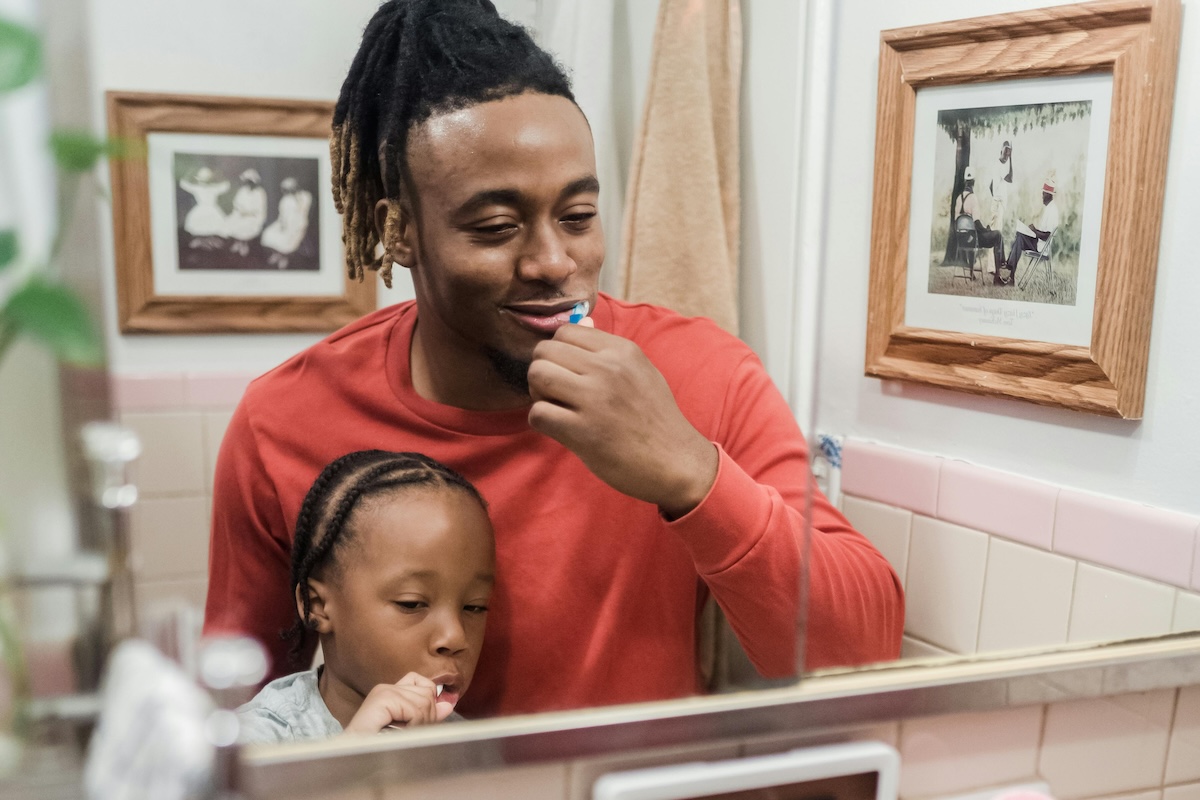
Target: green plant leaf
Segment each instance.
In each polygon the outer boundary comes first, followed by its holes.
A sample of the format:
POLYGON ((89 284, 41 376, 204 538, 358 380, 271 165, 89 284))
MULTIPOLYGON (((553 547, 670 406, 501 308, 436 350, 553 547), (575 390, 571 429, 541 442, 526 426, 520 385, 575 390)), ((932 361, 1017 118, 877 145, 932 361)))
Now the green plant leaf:
POLYGON ((18 248, 18 239, 17 232, 12 229, 0 229, 0 270, 2 270, 13 262, 17 256, 18 248))
POLYGON ((97 366, 103 362, 103 350, 98 332, 86 309, 74 293, 66 287, 35 277, 15 292, 0 312, 0 320, 6 320, 15 326, 18 335, 27 335, 50 347, 61 361, 83 366, 97 366))
POLYGON ((101 158, 126 158, 138 155, 141 151, 137 144, 121 138, 99 138, 85 131, 60 130, 52 133, 50 139, 50 145, 53 156, 59 168, 69 173, 82 173, 91 170, 101 158))
POLYGON ((21 87, 33 80, 41 69, 41 47, 39 38, 31 29, 0 18, 0 92, 7 92, 21 87))
POLYGON ((92 169, 100 158, 107 153, 107 142, 88 133, 76 131, 55 131, 50 138, 50 145, 55 161, 62 170, 69 172, 86 172, 92 169))

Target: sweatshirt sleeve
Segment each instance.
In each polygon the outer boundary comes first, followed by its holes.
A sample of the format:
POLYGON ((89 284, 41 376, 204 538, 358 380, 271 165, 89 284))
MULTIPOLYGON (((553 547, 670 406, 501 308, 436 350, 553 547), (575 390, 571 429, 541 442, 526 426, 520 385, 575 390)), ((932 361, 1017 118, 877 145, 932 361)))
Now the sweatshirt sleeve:
POLYGON ((274 485, 266 472, 244 398, 232 417, 219 451, 214 479, 208 586, 204 626, 205 635, 236 634, 254 636, 266 649, 271 660, 267 680, 291 673, 287 659, 290 644, 280 635, 293 624, 296 612, 290 591, 291 549, 290 526, 284 519, 274 485))
POLYGON ((796 675, 797 650, 803 640, 805 669, 862 664, 898 658, 904 618, 902 588, 891 566, 866 538, 858 533, 817 488, 812 480, 806 442, 787 405, 756 357, 749 355, 738 367, 728 389, 714 440, 719 452, 718 475, 707 497, 687 515, 666 525, 682 537, 704 579, 755 667, 765 678, 796 675), (810 499, 813 525, 806 545, 805 515, 810 499), (807 567, 807 602, 801 597, 802 567, 807 567))

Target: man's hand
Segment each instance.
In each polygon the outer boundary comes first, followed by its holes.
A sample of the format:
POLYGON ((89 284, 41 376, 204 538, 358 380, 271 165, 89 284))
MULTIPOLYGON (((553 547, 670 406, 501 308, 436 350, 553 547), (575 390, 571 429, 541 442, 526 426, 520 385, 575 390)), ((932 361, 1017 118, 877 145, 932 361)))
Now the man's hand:
POLYGON ((437 701, 437 687, 432 681, 416 673, 410 673, 394 684, 381 684, 374 687, 367 695, 359 709, 345 729, 345 733, 377 733, 390 726, 402 727, 440 722, 453 711, 454 706, 450 703, 437 701))
POLYGON ((581 324, 560 327, 553 339, 537 344, 529 373, 530 392, 533 403, 529 416, 530 426, 572 450, 596 476, 624 494, 657 505, 668 518, 675 519, 691 511, 703 500, 715 480, 718 462, 716 447, 689 423, 680 410, 664 378, 634 342, 581 324))

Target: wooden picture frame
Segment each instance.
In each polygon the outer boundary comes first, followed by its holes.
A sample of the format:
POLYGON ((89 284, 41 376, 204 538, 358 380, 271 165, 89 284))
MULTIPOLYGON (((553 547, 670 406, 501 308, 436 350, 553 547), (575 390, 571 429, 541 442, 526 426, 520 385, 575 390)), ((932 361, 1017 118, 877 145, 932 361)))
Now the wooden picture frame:
MULTIPOLYGON (((1180 0, 1118 0, 1065 6, 886 31, 881 33, 868 321, 865 374, 1125 418, 1142 417, 1161 217, 1180 34, 1180 0), (1096 238, 1095 247, 1086 249, 1082 233, 1076 263, 1075 309, 1063 313, 1082 314, 1082 341, 1066 344, 1023 334, 1019 325, 1010 336, 912 323, 921 315, 909 312, 927 299, 911 289, 925 280, 929 302, 944 302, 934 287, 934 226, 911 234, 914 216, 938 205, 917 195, 914 156, 923 161, 926 138, 938 147, 937 133, 925 134, 928 106, 917 109, 921 92, 987 91, 1040 85, 1012 80, 1106 80, 1112 79, 1103 178, 1090 184, 1104 187, 1097 224, 1083 232, 1096 238), (931 245, 919 264, 912 259, 920 235, 931 245), (1082 287, 1093 279, 1094 303, 1089 309, 1083 301, 1082 287), (1084 271, 1085 250, 1096 258, 1091 272, 1084 271)), ((1006 316, 1011 308, 1042 309, 1014 295, 1006 301, 1001 289, 994 301, 1006 316)), ((1021 277, 1021 260, 1036 261, 1018 248, 1018 268, 1008 275, 1007 262, 994 270, 1001 280, 1021 277)), ((964 281, 949 292, 966 291, 966 271, 974 281, 977 262, 964 257, 964 281)), ((1046 178, 1041 202, 1055 202, 1054 178, 1046 178)), ((984 304, 959 303, 957 307, 971 320, 984 304)), ((963 209, 954 195, 965 172, 956 164, 952 209, 963 209)), ((1052 269, 1046 273, 1052 299, 1057 297, 1052 269)), ((933 100, 938 123, 950 118, 933 100)), ((1046 314, 1061 312, 1058 306, 1046 305, 1046 314)))
POLYGON ((374 276, 361 282, 348 279, 341 240, 341 222, 330 197, 328 142, 333 110, 332 102, 108 92, 108 134, 144 147, 147 158, 114 159, 111 163, 118 319, 121 333, 250 332, 332 331, 376 308, 374 276))

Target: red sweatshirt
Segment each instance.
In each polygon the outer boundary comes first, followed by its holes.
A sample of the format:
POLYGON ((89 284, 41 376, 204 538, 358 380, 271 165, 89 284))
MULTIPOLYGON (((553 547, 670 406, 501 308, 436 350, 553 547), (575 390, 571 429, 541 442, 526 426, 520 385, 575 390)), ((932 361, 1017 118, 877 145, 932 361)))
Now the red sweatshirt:
MULTIPOLYGON (((794 675, 802 608, 799 593, 808 465, 805 441, 787 405, 750 348, 706 320, 685 318, 662 308, 624 303, 601 294, 593 318, 598 328, 635 341, 665 377, 685 417, 719 448, 719 474, 707 497, 690 514, 668 523, 652 505, 619 493, 592 475, 574 453, 528 427, 526 410, 476 413, 422 399, 410 384, 409 350, 417 309, 411 302, 383 309, 341 330, 252 382, 232 419, 217 462, 205 631, 249 633, 264 642, 273 656, 272 678, 294 671, 279 633, 292 625, 295 613, 289 587, 291 538, 301 502, 324 465, 347 452, 367 448, 423 452, 453 467, 476 485, 488 502, 496 533, 497 577, 482 653, 473 683, 458 707, 467 718, 688 696, 699 689, 695 619, 711 591, 758 671, 769 678, 794 675)), ((819 492, 812 497, 813 535, 811 540, 806 662, 808 668, 865 663, 898 657, 903 621, 903 590, 887 562, 819 492)))

